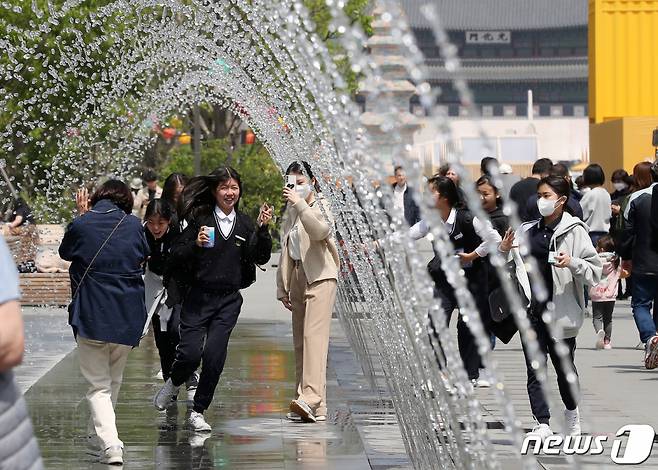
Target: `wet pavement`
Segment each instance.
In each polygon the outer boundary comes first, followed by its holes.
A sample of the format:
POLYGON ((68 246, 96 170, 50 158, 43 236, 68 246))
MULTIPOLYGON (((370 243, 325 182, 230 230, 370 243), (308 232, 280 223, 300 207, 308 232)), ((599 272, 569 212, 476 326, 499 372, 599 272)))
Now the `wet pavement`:
MULTIPOLYGON (((375 385, 374 390, 358 364, 338 320, 333 322, 328 367, 328 422, 315 424, 292 423, 284 417, 293 394, 294 370, 290 316, 261 289, 273 284, 271 270, 254 287, 245 291, 245 308, 231 339, 226 367, 207 418, 214 431, 207 437, 193 433, 184 426, 188 409, 182 391, 178 405, 160 413, 150 403, 160 383, 158 355, 150 336, 130 354, 117 409, 119 434, 126 446, 126 469, 213 469, 218 468, 261 469, 411 469, 378 359, 372 356, 375 385)), ((86 430, 89 413, 84 395, 87 387, 79 371, 75 346, 66 323, 66 309, 24 309, 27 335, 26 359, 16 374, 26 396, 46 466, 50 469, 106 469, 86 447, 86 430)), ((614 314, 613 351, 594 350, 594 334, 587 319, 579 336, 576 363, 581 377, 583 430, 590 435, 607 435, 611 444, 618 429, 625 424, 649 424, 658 430, 658 416, 653 407, 658 371, 646 371, 641 364, 642 351, 636 350, 637 334, 628 302, 619 302, 614 314)), ((509 345, 498 345, 494 354, 518 418, 527 430, 533 425, 525 385, 525 366, 517 336, 509 345)), ((500 407, 489 388, 476 390, 498 461, 505 470, 520 468, 519 452, 504 429, 500 407)), ((606 445, 604 455, 579 457, 581 469, 617 468, 610 459, 610 445, 606 445)), ((573 468, 566 456, 540 456, 540 468, 554 469, 573 468)), ((642 468, 658 468, 658 451, 654 451, 642 468)), ((548 368, 553 391, 557 398, 554 373, 548 368)))
MULTIPOLYGON (((295 469, 299 468, 348 470, 370 468, 364 446, 346 402, 342 401, 334 370, 330 366, 328 390, 330 410, 327 423, 307 424, 289 422, 284 416, 294 388, 294 362, 289 325, 281 322, 271 323, 246 321, 240 323, 231 340, 227 364, 213 403, 205 416, 214 429, 210 435, 196 434, 187 429, 185 420, 189 413, 183 391, 180 395, 179 403, 164 412, 157 411, 150 402, 160 381, 155 377, 159 369, 157 351, 150 337, 132 351, 127 365, 116 411, 119 433, 125 445, 125 469, 208 469, 223 468, 258 469, 295 469)), ((87 447, 85 433, 89 412, 84 396, 86 385, 78 369, 77 352, 73 351, 30 388, 26 395, 46 466, 53 469, 73 469, 106 468, 87 447)), ((377 465, 378 468, 389 468, 393 465, 377 465)), ((404 463, 396 458, 392 463, 404 463)))

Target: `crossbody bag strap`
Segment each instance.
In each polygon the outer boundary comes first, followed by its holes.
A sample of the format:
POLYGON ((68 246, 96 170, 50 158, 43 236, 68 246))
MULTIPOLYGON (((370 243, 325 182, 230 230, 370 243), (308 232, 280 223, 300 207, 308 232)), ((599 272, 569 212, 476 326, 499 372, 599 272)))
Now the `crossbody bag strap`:
POLYGON ((73 294, 74 299, 83 281, 87 275, 94 262, 100 253, 109 241, 112 236, 116 231, 120 225, 127 216, 129 214, 124 214, 120 221, 116 225, 97 251, 88 265, 79 282, 73 294))

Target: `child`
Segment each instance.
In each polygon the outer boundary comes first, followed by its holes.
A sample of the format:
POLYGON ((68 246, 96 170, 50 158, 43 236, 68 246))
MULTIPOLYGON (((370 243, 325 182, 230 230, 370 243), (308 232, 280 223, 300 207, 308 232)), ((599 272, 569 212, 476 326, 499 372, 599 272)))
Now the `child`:
POLYGON ((603 263, 603 270, 601 282, 590 288, 590 296, 592 300, 592 304, 593 312, 592 317, 594 329, 597 335, 597 339, 595 345, 596 349, 612 349, 611 343, 612 321, 612 317, 620 279, 628 277, 629 273, 621 268, 619 256, 615 253, 615 246, 613 238, 609 235, 605 235, 598 240, 596 246, 597 251, 603 263))

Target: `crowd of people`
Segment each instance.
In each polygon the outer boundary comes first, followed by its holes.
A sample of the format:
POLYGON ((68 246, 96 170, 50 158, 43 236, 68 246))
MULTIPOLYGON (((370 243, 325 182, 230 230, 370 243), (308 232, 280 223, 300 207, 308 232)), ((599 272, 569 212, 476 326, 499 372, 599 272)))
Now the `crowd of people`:
MULTIPOLYGON (((122 464, 124 454, 114 412, 130 351, 152 330, 160 359, 162 382, 152 402, 159 411, 175 404, 184 385, 189 408, 188 424, 193 431, 203 433, 213 429, 204 413, 210 407, 225 364, 230 337, 244 304, 240 291, 255 282, 257 267, 269 261, 273 246, 269 228, 274 209, 264 202, 255 221, 239 209, 243 190, 240 175, 231 167, 221 167, 208 175, 191 178, 177 172, 168 176, 161 189, 152 170, 129 185, 114 178, 104 182, 90 196, 84 187, 76 193, 77 216, 68 226, 58 251, 62 259, 69 261, 72 296, 68 316, 78 348, 80 371, 89 384, 87 399, 90 406, 89 443, 99 451, 102 463, 122 464)), ((604 170, 596 163, 586 166, 577 190, 566 166, 542 157, 534 163, 531 177, 520 179, 494 158, 484 158, 474 188, 488 220, 481 220, 469 210, 459 173, 448 164, 427 181, 432 200, 463 272, 465 283, 493 348, 497 341, 509 342, 518 329, 498 271, 491 259, 497 253, 508 262, 503 268, 513 282, 537 337, 540 359, 546 364, 549 356, 555 368, 568 434, 580 434, 579 387, 575 356, 577 336, 590 311, 598 350, 611 350, 615 300, 630 298, 647 369, 658 368, 658 319, 654 304, 658 292, 658 162, 636 164, 632 176, 619 169, 611 175, 612 193, 606 192, 604 170), (522 223, 514 231, 505 201, 515 206, 522 223), (538 276, 529 276, 522 251, 533 258, 538 276)), ((291 314, 297 380, 287 419, 312 423, 327 420, 326 371, 331 319, 337 292, 340 264, 331 209, 309 163, 300 160, 287 168, 281 194, 285 203, 280 232, 282 249, 276 277, 276 297, 291 314)), ((445 326, 430 320, 430 331, 442 375, 448 366, 439 336, 457 309, 458 352, 473 387, 490 387, 467 314, 462 309, 448 258, 437 253, 427 266, 446 319, 445 326)), ((408 234, 413 239, 424 238, 431 227, 422 217, 403 167, 395 167, 391 209, 399 212, 410 228, 408 234)), ((537 374, 538 365, 524 344, 528 396, 537 424, 531 433, 543 439, 551 435, 549 407, 537 374)), ((13 309, 18 292, 13 283, 0 292, 0 309, 13 309)), ((10 230, 30 222, 31 214, 17 205, 10 230)), ((36 462, 40 458, 30 433, 23 444, 36 462)), ((16 361, 0 354, 0 379, 16 361)))
MULTIPOLYGON (((239 317, 243 301, 240 291, 255 282, 257 267, 269 262, 273 246, 269 228, 274 209, 263 203, 256 222, 238 208, 243 191, 240 175, 231 167, 220 167, 209 175, 190 178, 178 173, 168 175, 161 190, 154 172, 146 171, 141 181, 133 181, 130 187, 117 179, 104 182, 91 196, 83 189, 77 193, 78 215, 68 227, 59 249, 60 257, 71 262, 72 301, 69 307, 69 321, 78 345, 81 372, 89 384, 87 396, 91 411, 88 442, 100 452, 102 462, 115 465, 123 463, 123 443, 119 438, 114 411, 129 353, 152 328, 160 359, 163 383, 152 400, 157 410, 165 410, 177 401, 180 388, 185 386, 189 409, 188 424, 193 431, 203 433, 212 429, 203 413, 210 407, 227 358, 229 339, 239 317)), ((308 162, 293 162, 285 174, 296 180, 281 189, 286 205, 281 234, 283 249, 277 275, 277 299, 292 312, 293 336, 296 365, 296 387, 287 417, 293 421, 316 422, 326 420, 326 367, 331 317, 336 295, 339 260, 333 237, 333 218, 308 162)))
MULTIPOLYGON (((566 434, 580 435, 579 384, 575 359, 576 339, 586 317, 591 316, 596 338, 595 349, 612 350, 612 329, 615 300, 630 298, 647 369, 658 368, 658 319, 655 303, 658 295, 658 161, 638 163, 630 176, 621 168, 611 175, 612 194, 604 188, 606 180, 602 167, 595 163, 589 164, 578 179, 576 188, 567 166, 542 157, 533 164, 531 176, 521 179, 511 174, 510 168, 489 157, 481 161, 481 176, 474 184, 489 222, 480 221, 468 210, 463 189, 465 183, 451 165, 444 165, 429 181, 429 190, 459 261, 484 328, 495 346, 496 338, 507 343, 517 330, 509 302, 501 294, 500 279, 489 258, 496 249, 507 259, 506 269, 527 309, 528 318, 535 331, 544 365, 549 355, 556 372, 559 391, 564 406, 566 434), (529 275, 519 249, 522 242, 536 264, 539 280, 529 275), (509 210, 504 208, 505 194, 522 221, 515 233, 510 230, 509 210), (560 344, 566 345, 566 354, 558 354, 560 344), (573 383, 568 378, 571 374, 577 379, 573 383)), ((542 440, 551 435, 549 408, 537 375, 538 368, 524 343, 523 348, 527 369, 527 391, 536 425, 531 433, 542 440)), ((481 376, 482 362, 475 339, 460 312, 457 324, 458 349, 469 378, 475 387, 490 387, 489 378, 481 376)), ((447 259, 436 254, 427 266, 448 323, 454 310, 460 309, 455 286, 449 282, 447 259)), ((411 227, 409 233, 412 240, 424 237, 431 229, 425 220, 409 220, 407 206, 397 203, 411 227)), ((446 365, 439 340, 436 356, 442 371, 446 365)), ((396 170, 396 193, 404 170, 398 166, 396 170)), ((439 339, 433 321, 430 332, 439 339)))

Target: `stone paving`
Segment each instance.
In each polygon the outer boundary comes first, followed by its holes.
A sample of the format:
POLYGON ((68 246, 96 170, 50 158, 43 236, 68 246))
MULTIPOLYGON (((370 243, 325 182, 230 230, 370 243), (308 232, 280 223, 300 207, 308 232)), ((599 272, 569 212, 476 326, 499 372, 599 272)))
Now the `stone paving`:
MULTIPOLYGON (((206 440, 184 428, 187 408, 182 396, 179 405, 162 414, 153 408, 150 401, 159 383, 157 353, 150 337, 131 353, 117 410, 120 435, 126 443, 126 469, 206 469, 217 468, 302 469, 372 469, 411 468, 381 370, 375 369, 377 386, 373 392, 356 361, 338 321, 333 324, 328 370, 329 422, 313 425, 290 423, 284 417, 294 380, 290 315, 272 300, 273 270, 260 277, 259 283, 245 292, 245 309, 231 340, 228 362, 208 418, 214 429, 206 440)), ((28 334, 25 364, 17 370, 17 378, 24 389, 47 467, 53 469, 103 468, 86 448, 84 436, 89 412, 84 397, 86 386, 79 372, 65 310, 24 309, 28 334)), ((612 437, 624 424, 649 424, 658 429, 658 413, 654 404, 658 372, 644 370, 641 351, 635 349, 637 334, 628 302, 620 302, 615 311, 612 351, 594 350, 594 334, 588 318, 579 336, 576 360, 583 390, 582 411, 584 432, 612 437)), ((508 345, 499 344, 494 355, 518 417, 526 429, 533 425, 525 387, 525 367, 518 337, 508 345)), ((518 451, 503 428, 500 409, 490 388, 476 391, 502 469, 521 468, 518 451)), ((580 457, 578 463, 584 469, 616 468, 609 457, 609 445, 603 455, 580 457)), ((540 468, 557 469, 572 468, 565 456, 541 456, 540 468)), ((642 467, 658 469, 658 451, 642 467)), ((553 391, 559 403, 554 374, 550 373, 553 391)))

